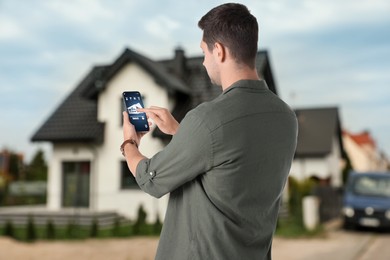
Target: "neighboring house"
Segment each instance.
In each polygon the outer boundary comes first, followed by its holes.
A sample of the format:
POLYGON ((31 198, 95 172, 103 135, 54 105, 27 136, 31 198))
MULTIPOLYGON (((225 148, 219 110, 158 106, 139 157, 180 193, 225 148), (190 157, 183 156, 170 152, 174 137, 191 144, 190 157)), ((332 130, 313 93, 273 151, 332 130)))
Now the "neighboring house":
MULTIPOLYGON (((202 102, 213 99, 221 93, 221 89, 211 84, 203 65, 203 57, 186 58, 183 49, 177 48, 173 59, 158 61, 154 61, 127 48, 111 65, 94 67, 32 137, 32 141, 47 141, 52 143, 53 151, 49 164, 47 209, 58 210, 65 208, 82 208, 92 211, 114 211, 134 220, 141 203, 148 214, 148 220, 153 221, 156 216, 164 218, 167 202, 167 195, 158 200, 146 194, 139 189, 126 164, 124 159, 119 151, 119 147, 123 140, 122 127, 122 107, 121 92, 128 90, 138 90, 143 96, 146 107, 153 105, 168 108, 179 122, 190 109, 202 102)), ((151 133, 144 137, 140 148, 145 155, 151 157, 165 146, 171 138, 153 126, 151 133)), ((276 94, 276 89, 266 51, 260 51, 256 61, 259 74, 266 80, 271 90, 276 94)))
POLYGON ((350 159, 353 169, 357 172, 373 172, 384 171, 388 170, 388 162, 385 155, 378 150, 375 142, 368 130, 357 134, 353 134, 345 130, 343 132, 343 144, 346 151, 350 159))
POLYGON ((332 187, 342 187, 342 164, 344 156, 344 150, 342 140, 341 126, 339 116, 338 108, 334 107, 328 108, 322 108, 300 109, 295 110, 298 120, 298 128, 299 126, 297 148, 290 172, 290 176, 294 177, 298 180, 302 180, 313 177, 323 180, 329 181, 332 187))

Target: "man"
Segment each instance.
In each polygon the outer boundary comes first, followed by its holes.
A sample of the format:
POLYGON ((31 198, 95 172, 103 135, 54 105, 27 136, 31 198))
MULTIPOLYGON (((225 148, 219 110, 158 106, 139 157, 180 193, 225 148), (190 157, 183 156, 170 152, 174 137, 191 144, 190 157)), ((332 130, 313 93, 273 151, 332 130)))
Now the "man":
POLYGON ((223 93, 214 100, 200 105, 188 113, 179 125, 166 109, 155 107, 139 110, 145 112, 163 132, 173 135, 171 142, 160 152, 148 160, 139 151, 137 146, 141 140, 141 135, 137 134, 124 112, 124 143, 122 147, 129 167, 141 189, 155 197, 170 193, 169 203, 157 252, 156 259, 168 260, 199 259, 205 260, 216 259, 271 259, 271 243, 277 220, 279 204, 296 146, 297 124, 295 115, 288 106, 269 90, 265 82, 259 79, 255 67, 255 61, 257 50, 258 28, 256 19, 245 6, 238 4, 224 4, 211 10, 200 20, 198 25, 203 31, 203 38, 200 45, 204 53, 204 65, 212 82, 222 87, 223 93))

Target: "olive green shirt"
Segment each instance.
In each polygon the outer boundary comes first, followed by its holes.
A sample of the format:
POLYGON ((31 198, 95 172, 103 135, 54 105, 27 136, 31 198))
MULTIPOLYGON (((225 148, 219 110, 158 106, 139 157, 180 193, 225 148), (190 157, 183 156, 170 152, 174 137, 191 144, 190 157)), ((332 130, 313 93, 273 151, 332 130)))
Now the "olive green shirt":
POLYGON ((204 260, 271 259, 271 247, 273 234, 275 229, 282 192, 289 172, 297 141, 297 122, 295 114, 287 105, 268 89, 265 81, 241 80, 232 85, 213 101, 204 103, 189 112, 182 121, 176 134, 165 148, 150 159, 145 159, 137 165, 136 179, 141 189, 157 198, 170 192, 168 207, 158 248, 156 259, 163 260, 180 260, 195 259, 204 260))

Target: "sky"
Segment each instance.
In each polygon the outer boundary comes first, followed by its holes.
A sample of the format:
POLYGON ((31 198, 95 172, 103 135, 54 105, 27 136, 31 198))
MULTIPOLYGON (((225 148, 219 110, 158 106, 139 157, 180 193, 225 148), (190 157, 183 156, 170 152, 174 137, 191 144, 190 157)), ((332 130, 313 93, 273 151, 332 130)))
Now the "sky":
MULTIPOLYGON (((202 56, 199 45, 202 34, 196 23, 207 11, 225 1, 199 0, 118 0, 114 1, 106 0, 0 0, 0 150, 5 148, 23 154, 28 162, 38 149, 44 149, 50 160, 50 145, 46 143, 31 143, 30 138, 66 97, 87 74, 93 66, 112 63, 126 47, 155 60, 172 58, 176 47, 182 46, 187 56, 202 56)), ((390 1, 384 0, 278 0, 238 1, 245 4, 257 18, 260 27, 259 49, 268 51, 272 69, 280 97, 294 108, 308 108, 338 106, 342 128, 354 133, 368 130, 375 140, 379 149, 390 157, 390 1)))

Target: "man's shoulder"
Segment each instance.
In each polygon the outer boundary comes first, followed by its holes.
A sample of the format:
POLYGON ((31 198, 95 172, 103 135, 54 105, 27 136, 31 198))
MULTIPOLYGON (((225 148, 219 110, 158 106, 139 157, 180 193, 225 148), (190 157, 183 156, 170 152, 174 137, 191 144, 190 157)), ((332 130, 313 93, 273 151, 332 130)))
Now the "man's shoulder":
POLYGON ((211 129, 215 127, 215 123, 217 122, 220 117, 218 116, 218 112, 220 109, 216 103, 216 100, 212 100, 214 101, 210 101, 202 103, 187 113, 186 118, 192 121, 196 121, 206 126, 211 130, 211 129))

